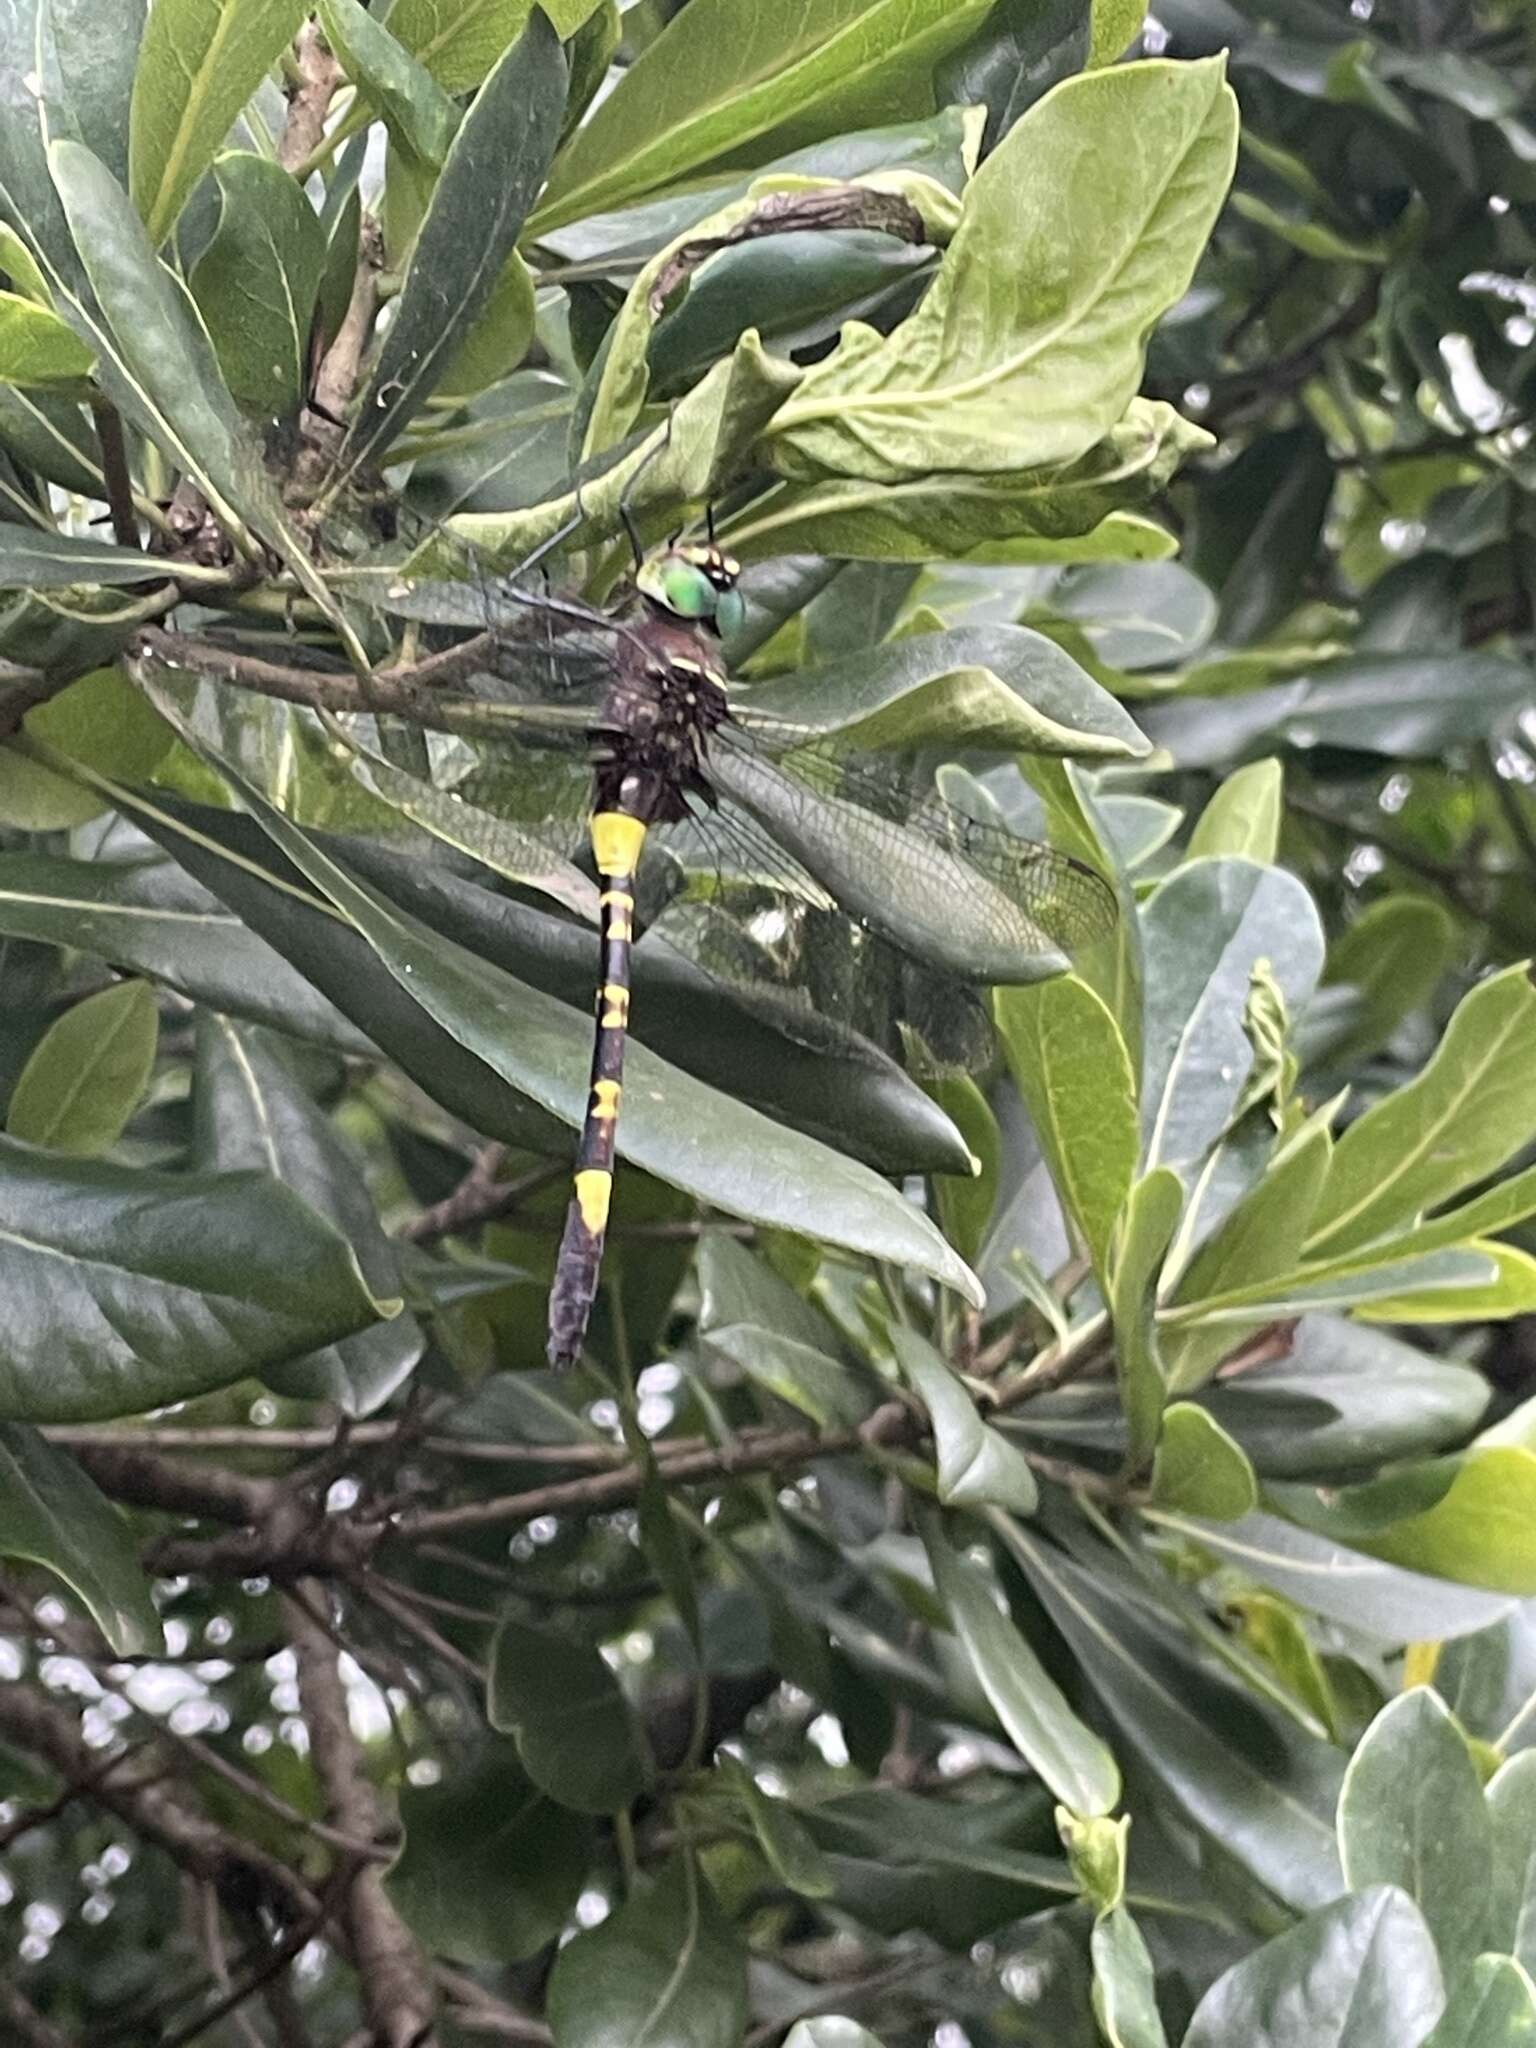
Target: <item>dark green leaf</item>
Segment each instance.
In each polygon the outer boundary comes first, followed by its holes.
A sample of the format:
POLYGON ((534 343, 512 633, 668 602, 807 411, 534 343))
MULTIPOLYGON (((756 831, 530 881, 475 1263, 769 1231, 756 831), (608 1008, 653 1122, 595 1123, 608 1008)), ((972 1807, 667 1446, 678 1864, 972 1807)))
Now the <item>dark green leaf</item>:
POLYGON ((160 1621, 138 1563, 128 1524, 66 1452, 49 1444, 36 1430, 23 1424, 0 1423, 0 1554, 43 1565, 78 1596, 114 1651, 121 1656, 156 1654, 163 1647, 160 1621))
POLYGON ((550 1631, 533 1629, 509 1618, 500 1624, 493 1643, 487 1709, 492 1727, 514 1736, 522 1762, 534 1784, 564 1805, 585 1813, 610 1813, 628 1805, 643 1790, 648 1772, 636 1724, 615 1677, 596 1648, 550 1631))
POLYGON ((300 404, 309 372, 310 331, 325 259, 325 237, 319 219, 296 180, 270 160, 245 151, 223 155, 213 167, 222 202, 218 228, 194 269, 191 286, 230 391, 243 410, 264 421, 286 418, 300 404))

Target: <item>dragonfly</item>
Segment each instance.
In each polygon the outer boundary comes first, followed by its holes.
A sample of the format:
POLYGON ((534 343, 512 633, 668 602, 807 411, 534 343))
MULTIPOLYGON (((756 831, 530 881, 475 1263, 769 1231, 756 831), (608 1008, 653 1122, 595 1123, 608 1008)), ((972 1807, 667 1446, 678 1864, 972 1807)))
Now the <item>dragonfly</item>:
POLYGON ((450 791, 419 787, 410 815, 461 846, 463 816, 502 820, 492 854, 501 873, 563 893, 547 867, 550 848, 567 855, 579 833, 596 880, 596 1001, 588 1093, 550 1296, 547 1356, 562 1371, 581 1357, 599 1290, 611 1206, 645 850, 659 841, 670 851, 675 884, 660 921, 707 970, 734 986, 789 993, 772 1014, 788 1033, 813 1046, 883 1008, 882 1035, 898 1033, 910 1058, 937 1070, 976 1066, 990 1038, 982 990, 1055 974, 1115 924, 1117 901, 1107 881, 1073 857, 917 785, 898 762, 862 760, 804 726, 758 712, 728 674, 721 644, 746 618, 739 564, 713 536, 699 540, 676 539, 647 555, 638 547, 628 598, 607 610, 539 589, 521 570, 491 586, 395 580, 386 607, 421 623, 470 629, 468 641, 439 658, 469 671, 467 696, 442 688, 447 666, 421 698, 420 722, 450 739, 450 791), (579 763, 579 796, 558 776, 552 797, 548 763, 579 763))

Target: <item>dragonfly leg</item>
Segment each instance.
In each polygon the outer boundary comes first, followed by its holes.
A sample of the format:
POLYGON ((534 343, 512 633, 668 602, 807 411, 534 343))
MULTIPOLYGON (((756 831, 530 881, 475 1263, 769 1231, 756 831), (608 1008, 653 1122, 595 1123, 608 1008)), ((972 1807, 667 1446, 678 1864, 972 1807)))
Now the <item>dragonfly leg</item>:
POLYGON ((548 1357, 557 1370, 572 1365, 580 1353, 598 1288, 610 1202, 630 996, 630 963, 634 915, 634 877, 647 829, 642 820, 618 811, 597 811, 592 818, 592 846, 602 885, 599 899, 601 964, 589 1097, 577 1151, 573 1196, 568 1206, 550 1299, 548 1357))

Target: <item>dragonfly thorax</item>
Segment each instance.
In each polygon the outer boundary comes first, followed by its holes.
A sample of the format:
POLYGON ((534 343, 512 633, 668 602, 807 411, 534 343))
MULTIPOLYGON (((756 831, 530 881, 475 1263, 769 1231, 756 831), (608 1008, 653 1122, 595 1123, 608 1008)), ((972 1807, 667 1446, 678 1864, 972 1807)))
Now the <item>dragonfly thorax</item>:
POLYGON ((714 799, 707 761, 708 736, 730 717, 723 676, 710 658, 697 623, 685 624, 662 616, 640 623, 622 655, 593 733, 598 807, 619 808, 650 823, 674 822, 691 815, 690 797, 712 807, 714 799))
POLYGON ((642 595, 661 615, 703 623, 722 635, 735 631, 745 620, 745 605, 738 587, 739 563, 712 542, 701 544, 677 543, 648 557, 636 571, 636 586, 642 595))

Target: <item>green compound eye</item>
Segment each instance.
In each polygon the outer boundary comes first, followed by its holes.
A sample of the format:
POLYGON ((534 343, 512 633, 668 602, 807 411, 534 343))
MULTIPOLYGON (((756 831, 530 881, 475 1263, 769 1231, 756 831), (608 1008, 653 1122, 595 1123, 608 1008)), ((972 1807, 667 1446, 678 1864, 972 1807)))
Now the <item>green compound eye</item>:
POLYGON ((716 611, 717 593, 704 570, 673 552, 659 559, 644 564, 637 577, 638 588, 645 594, 679 618, 699 619, 712 617, 716 611))
POLYGON ((740 591, 734 587, 716 593, 715 619, 718 630, 722 637, 728 637, 742 628, 746 621, 747 611, 745 599, 740 591))

